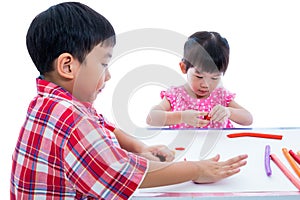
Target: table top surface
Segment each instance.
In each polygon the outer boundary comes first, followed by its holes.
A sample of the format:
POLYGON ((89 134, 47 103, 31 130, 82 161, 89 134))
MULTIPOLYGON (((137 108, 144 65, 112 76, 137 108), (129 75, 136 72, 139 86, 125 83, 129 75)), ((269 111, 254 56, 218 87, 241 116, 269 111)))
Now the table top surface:
POLYGON ((245 128, 223 129, 193 129, 177 130, 165 128, 153 128, 143 132, 142 141, 149 145, 160 144, 164 144, 175 150, 178 147, 183 147, 185 150, 176 150, 175 161, 208 159, 220 153, 222 161, 240 154, 248 154, 247 165, 242 168, 240 173, 228 178, 212 184, 196 184, 189 182, 168 186, 143 189, 139 189, 135 194, 134 198, 141 199, 153 198, 154 197, 164 199, 173 197, 186 199, 191 198, 195 198, 208 199, 213 197, 222 199, 239 197, 245 199, 253 198, 258 199, 265 199, 273 197, 285 199, 299 199, 300 192, 271 160, 272 175, 267 177, 264 164, 265 148, 266 144, 271 146, 271 153, 275 154, 284 164, 296 178, 299 178, 289 164, 282 152, 282 148, 290 149, 296 152, 300 150, 300 127, 281 127, 279 128, 245 128), (230 138, 226 135, 233 133, 246 133, 257 133, 282 135, 282 139, 271 139, 255 137, 246 137, 230 138))

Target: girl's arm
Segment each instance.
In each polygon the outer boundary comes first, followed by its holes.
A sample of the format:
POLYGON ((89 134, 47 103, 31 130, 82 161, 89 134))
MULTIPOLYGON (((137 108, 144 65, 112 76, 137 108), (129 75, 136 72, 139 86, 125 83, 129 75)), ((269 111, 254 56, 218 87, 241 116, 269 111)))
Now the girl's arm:
POLYGON ((184 123, 197 127, 202 127, 206 126, 209 122, 209 121, 201 119, 200 116, 203 116, 209 114, 206 112, 202 112, 193 110, 175 111, 171 111, 171 106, 169 102, 166 98, 163 98, 163 99, 160 104, 153 107, 149 113, 146 120, 147 124, 154 126, 163 126, 174 125, 182 123, 184 123))
POLYGON ((233 121, 238 124, 246 126, 251 125, 253 121, 253 118, 250 112, 248 111, 233 100, 229 103, 228 108, 231 114, 229 119, 233 121))
POLYGON ((152 108, 149 113, 146 120, 147 124, 154 126, 164 126, 177 124, 181 123, 181 113, 182 112, 178 111, 171 112, 171 106, 168 100, 164 97, 162 101, 157 105, 152 108))

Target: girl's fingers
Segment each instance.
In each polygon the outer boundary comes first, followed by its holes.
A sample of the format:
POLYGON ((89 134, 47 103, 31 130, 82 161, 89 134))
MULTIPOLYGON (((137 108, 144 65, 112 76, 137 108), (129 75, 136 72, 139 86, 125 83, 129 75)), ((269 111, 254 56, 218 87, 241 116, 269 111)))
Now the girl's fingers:
POLYGON ((198 114, 198 116, 196 117, 204 116, 208 114, 208 112, 203 112, 199 111, 198 114))

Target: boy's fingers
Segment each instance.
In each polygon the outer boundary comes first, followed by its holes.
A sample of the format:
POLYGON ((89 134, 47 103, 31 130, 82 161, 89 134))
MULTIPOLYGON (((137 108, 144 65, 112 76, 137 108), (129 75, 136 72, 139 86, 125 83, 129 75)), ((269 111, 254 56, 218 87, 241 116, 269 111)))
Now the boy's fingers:
POLYGON ((172 152, 174 151, 170 151, 167 153, 158 154, 155 156, 159 157, 162 162, 162 160, 165 161, 169 162, 174 160, 175 156, 176 155, 172 152))
POLYGON ((239 171, 240 173, 240 169, 238 168, 236 169, 223 171, 221 174, 222 179, 223 178, 226 178, 238 173, 239 171))
POLYGON ((160 159, 159 157, 154 155, 151 153, 143 153, 139 155, 149 160, 156 161, 158 161, 159 163, 160 159))
POLYGON ((209 159, 216 162, 218 162, 220 158, 220 155, 218 153, 217 155, 209 159))
POLYGON ((165 158, 166 161, 168 162, 173 161, 175 157, 174 154, 168 154, 165 158))
POLYGON ((244 160, 242 160, 240 161, 229 165, 223 166, 223 169, 228 170, 232 170, 237 169, 245 165, 246 165, 247 162, 244 160))
POLYGON ((230 165, 236 163, 245 159, 249 156, 245 154, 244 155, 240 155, 235 157, 223 162, 224 165, 230 165))
POLYGON ((165 161, 170 161, 174 160, 175 156, 175 151, 170 150, 167 146, 163 145, 160 145, 158 151, 156 152, 156 156, 160 157, 160 160, 162 160, 162 156, 163 157, 165 161))

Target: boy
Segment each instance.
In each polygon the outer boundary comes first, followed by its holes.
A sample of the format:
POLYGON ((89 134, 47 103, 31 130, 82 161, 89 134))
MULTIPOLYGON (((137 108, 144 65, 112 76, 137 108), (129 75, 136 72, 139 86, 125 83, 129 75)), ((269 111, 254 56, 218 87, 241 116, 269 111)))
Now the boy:
POLYGON ((73 2, 59 4, 51 7, 37 16, 32 22, 27 33, 26 42, 29 53, 34 63, 41 75, 37 80, 37 86, 38 94, 29 105, 26 120, 21 130, 13 157, 11 180, 11 199, 129 199, 138 187, 150 187, 173 184, 191 180, 200 183, 214 182, 239 172, 239 168, 245 165, 247 155, 241 155, 224 162, 218 162, 219 154, 210 160, 182 162, 173 163, 174 156, 172 152, 164 146, 157 146, 149 147, 126 134, 121 130, 116 128, 95 111, 92 105, 97 95, 104 87, 110 76, 107 66, 111 57, 113 48, 115 44, 115 33, 113 28, 106 18, 85 5, 73 2), (163 156, 167 162, 160 162, 156 156, 163 156))

